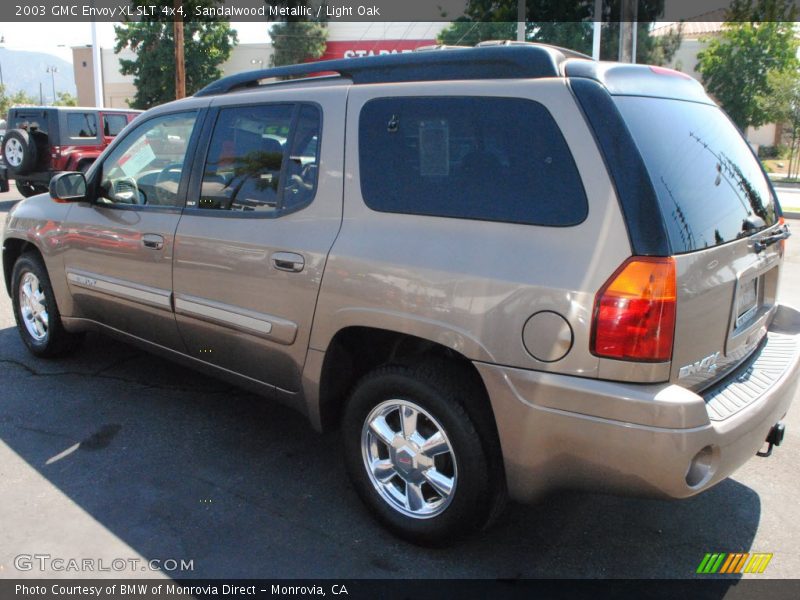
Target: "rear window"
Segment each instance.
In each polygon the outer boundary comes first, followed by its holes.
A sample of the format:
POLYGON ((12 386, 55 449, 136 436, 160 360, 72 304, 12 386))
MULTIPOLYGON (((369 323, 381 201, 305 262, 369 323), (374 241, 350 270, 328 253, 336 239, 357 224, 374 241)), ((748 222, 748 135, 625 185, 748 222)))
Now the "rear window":
POLYGON ((17 111, 10 120, 8 125, 8 129, 21 128, 31 132, 38 131, 46 136, 49 132, 48 113, 43 111, 34 111, 30 112, 22 111, 17 111))
POLYGON ((477 97, 405 97, 373 99, 363 107, 360 118, 359 143, 361 189, 366 205, 377 211, 555 226, 575 225, 583 221, 588 213, 587 199, 574 161, 560 130, 545 107, 533 101, 513 98, 477 97))
POLYGON ((67 125, 69 138, 93 138, 97 137, 97 116, 93 113, 71 113, 67 115, 67 125))
POLYGON ((720 109, 714 106, 675 100, 619 96, 615 100, 641 153, 655 189, 674 253, 683 253, 723 244, 751 234, 776 222, 776 210, 770 187, 757 160, 740 133, 720 109))

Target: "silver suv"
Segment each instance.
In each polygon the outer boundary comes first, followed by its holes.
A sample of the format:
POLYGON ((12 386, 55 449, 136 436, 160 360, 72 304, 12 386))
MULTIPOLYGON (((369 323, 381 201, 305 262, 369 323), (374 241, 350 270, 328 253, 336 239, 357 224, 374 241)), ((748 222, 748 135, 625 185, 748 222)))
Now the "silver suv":
POLYGON ((775 302, 787 231, 771 186, 745 139, 692 78, 662 68, 596 62, 559 48, 536 45, 497 45, 289 66, 226 77, 190 98, 149 110, 115 140, 88 171, 55 176, 49 192, 20 202, 9 214, 3 245, 5 280, 23 341, 36 356, 52 357, 71 348, 85 330, 99 330, 239 384, 304 412, 315 429, 341 428, 345 463, 361 498, 390 530, 419 543, 439 543, 488 524, 507 498, 530 502, 549 489, 567 487, 682 498, 716 485, 763 447, 778 445, 797 382, 800 314, 775 302))

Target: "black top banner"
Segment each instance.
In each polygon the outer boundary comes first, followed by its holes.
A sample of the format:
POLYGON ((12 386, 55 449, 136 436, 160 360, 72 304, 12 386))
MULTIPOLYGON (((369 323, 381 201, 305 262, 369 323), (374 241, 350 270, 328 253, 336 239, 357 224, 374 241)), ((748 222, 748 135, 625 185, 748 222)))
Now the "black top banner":
POLYGON ((522 14, 527 22, 624 21, 796 21, 800 12, 800 0, 399 0, 114 0, 11 0, 0 4, 0 22, 113 22, 152 20, 280 22, 287 21, 368 22, 449 22, 457 20, 475 21, 518 22, 522 14))

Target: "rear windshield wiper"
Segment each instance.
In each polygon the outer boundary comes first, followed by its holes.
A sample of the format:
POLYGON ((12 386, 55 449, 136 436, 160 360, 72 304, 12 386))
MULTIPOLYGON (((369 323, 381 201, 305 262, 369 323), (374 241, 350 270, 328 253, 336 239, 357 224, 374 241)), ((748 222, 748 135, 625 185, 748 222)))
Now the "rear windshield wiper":
POLYGON ((759 253, 771 245, 779 241, 784 240, 791 236, 791 233, 788 226, 784 225, 779 229, 775 233, 755 241, 754 240, 753 246, 756 252, 759 253))

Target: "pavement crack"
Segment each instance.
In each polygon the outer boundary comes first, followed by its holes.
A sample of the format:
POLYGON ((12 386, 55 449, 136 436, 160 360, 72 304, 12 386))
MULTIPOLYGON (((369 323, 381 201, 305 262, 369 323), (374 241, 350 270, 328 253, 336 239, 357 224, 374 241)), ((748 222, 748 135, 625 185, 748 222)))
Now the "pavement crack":
POLYGON ((130 378, 106 374, 104 372, 135 357, 127 357, 93 372, 71 371, 60 371, 43 373, 23 362, 11 359, 0 359, 0 364, 8 364, 19 367, 33 377, 49 377, 72 376, 102 379, 140 386, 145 389, 189 393, 196 393, 200 391, 207 395, 216 395, 229 394, 238 388, 230 387, 220 390, 208 390, 196 387, 176 384, 149 383, 130 378))

